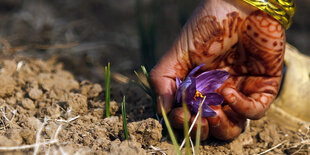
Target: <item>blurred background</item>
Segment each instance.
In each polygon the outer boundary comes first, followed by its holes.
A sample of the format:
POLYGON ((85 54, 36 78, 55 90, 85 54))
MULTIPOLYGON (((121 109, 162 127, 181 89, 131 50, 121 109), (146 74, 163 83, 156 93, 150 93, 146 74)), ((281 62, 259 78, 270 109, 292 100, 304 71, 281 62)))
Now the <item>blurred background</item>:
MULTIPOLYGON (((177 36, 180 31, 182 26, 198 4, 200 0, 0 0, 0 45, 2 58, 13 58, 27 56, 46 59, 53 58, 60 62, 64 63, 65 68, 74 73, 79 80, 87 79, 99 82, 104 79, 103 68, 108 62, 111 62, 112 72, 117 72, 126 75, 132 74, 134 69, 138 69, 141 64, 144 64, 149 70, 169 47, 177 36)), ((297 10, 292 27, 287 32, 287 41, 295 46, 302 52, 310 55, 310 22, 309 18, 310 12, 310 0, 296 0, 297 10)))

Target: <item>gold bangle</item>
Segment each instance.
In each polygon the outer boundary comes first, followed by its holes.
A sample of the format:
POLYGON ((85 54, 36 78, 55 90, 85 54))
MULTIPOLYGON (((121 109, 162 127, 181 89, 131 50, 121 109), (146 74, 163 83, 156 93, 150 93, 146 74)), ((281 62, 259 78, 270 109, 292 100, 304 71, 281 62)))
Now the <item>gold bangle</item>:
POLYGON ((265 12, 273 17, 280 22, 285 29, 288 29, 292 23, 292 17, 294 16, 296 8, 295 4, 293 0, 242 0, 265 12))

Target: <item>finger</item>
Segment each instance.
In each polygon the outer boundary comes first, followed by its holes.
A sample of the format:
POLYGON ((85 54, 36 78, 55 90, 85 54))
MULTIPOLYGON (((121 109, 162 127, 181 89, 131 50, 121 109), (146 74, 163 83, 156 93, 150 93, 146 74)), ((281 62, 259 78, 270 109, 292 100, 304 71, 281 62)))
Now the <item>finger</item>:
POLYGON ((215 111, 218 114, 214 117, 208 117, 209 126, 211 135, 215 137, 216 138, 223 140, 231 140, 238 136, 242 131, 245 126, 245 123, 246 119, 235 112, 227 105, 222 108, 221 106, 212 106, 212 107, 215 111))
MULTIPOLYGON (((201 141, 206 140, 209 136, 209 127, 208 120, 206 118, 202 117, 201 120, 201 128, 200 139, 201 141)), ((197 119, 190 134, 192 136, 190 137, 196 138, 197 131, 199 122, 198 119, 197 119)), ((190 121, 191 126, 193 122, 196 116, 197 115, 193 115, 190 120, 190 121)))
MULTIPOLYGON (((184 120, 185 119, 184 110, 182 107, 177 107, 179 108, 175 108, 170 112, 169 116, 169 120, 173 128, 184 130, 184 120)), ((202 118, 201 121, 201 130, 200 139, 203 140, 207 139, 209 135, 209 128, 208 121, 206 118, 202 118)), ((191 134, 191 136, 195 138, 196 136, 198 125, 198 120, 196 120, 196 121, 190 134, 191 134)), ((187 112, 187 121, 189 121, 191 126, 196 116, 197 115, 191 115, 189 111, 185 111, 187 112)))
MULTIPOLYGON (((184 108, 180 107, 176 108, 175 108, 170 112, 169 117, 169 122, 170 122, 172 127, 178 129, 184 129, 184 123, 185 115, 184 108)), ((187 121, 189 121, 191 117, 191 113, 188 111, 186 111, 187 115, 187 121)))
POLYGON ((268 77, 270 78, 262 77, 249 77, 244 80, 243 85, 240 91, 234 88, 227 87, 222 90, 222 94, 225 100, 230 106, 234 111, 247 118, 254 119, 258 119, 263 117, 264 113, 269 109, 270 105, 274 100, 278 92, 279 87, 281 79, 281 77, 268 77))
MULTIPOLYGON (((182 49, 178 44, 180 43, 176 43, 169 52, 165 54, 159 62, 152 70, 150 74, 151 81, 155 90, 157 97, 157 107, 161 107, 160 106, 161 103, 168 114, 171 109, 173 104, 173 102, 175 97, 174 97, 176 90, 176 77, 182 79, 187 75, 188 69, 190 65, 189 64, 188 58, 185 53, 180 50, 182 49)), ((158 113, 161 114, 161 112, 160 108, 156 108, 158 109, 158 113)), ((180 41, 181 43, 182 38, 181 36, 180 41)))

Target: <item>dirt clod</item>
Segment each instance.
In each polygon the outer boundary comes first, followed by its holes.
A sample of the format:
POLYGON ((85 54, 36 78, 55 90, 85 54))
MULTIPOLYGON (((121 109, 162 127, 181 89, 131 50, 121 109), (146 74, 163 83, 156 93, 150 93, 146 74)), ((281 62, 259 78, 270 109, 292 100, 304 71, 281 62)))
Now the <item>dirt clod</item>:
POLYGON ((37 88, 33 88, 29 90, 31 91, 28 92, 29 97, 35 100, 40 99, 43 93, 42 90, 41 90, 37 88))
POLYGON ((156 120, 150 118, 145 120, 137 122, 133 122, 128 124, 128 128, 130 135, 134 139, 138 142, 142 144, 144 147, 152 145, 155 146, 161 140, 162 136, 162 127, 160 123, 156 120))
POLYGON ((114 155, 120 155, 129 154, 142 155, 146 155, 146 152, 143 148, 142 150, 141 144, 133 141, 125 141, 121 142, 117 140, 116 140, 112 142, 109 154, 114 155))
POLYGON ((34 110, 35 108, 34 102, 30 99, 28 98, 26 98, 22 100, 21 103, 24 108, 28 110, 34 110))

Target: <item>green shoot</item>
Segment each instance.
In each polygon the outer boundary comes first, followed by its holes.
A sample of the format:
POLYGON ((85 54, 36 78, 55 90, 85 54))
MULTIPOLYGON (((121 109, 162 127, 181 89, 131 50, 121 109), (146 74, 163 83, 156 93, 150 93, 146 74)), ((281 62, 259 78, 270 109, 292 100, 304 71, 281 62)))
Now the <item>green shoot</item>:
POLYGON ((123 127, 125 138, 127 141, 129 138, 129 137, 127 125, 127 119, 126 112, 126 108, 125 104, 126 104, 125 100, 125 96, 124 95, 123 100, 121 106, 122 111, 122 115, 123 127))
POLYGON ((145 67, 143 66, 141 66, 141 67, 143 74, 147 80, 148 85, 144 84, 143 80, 142 79, 139 74, 135 71, 134 72, 138 79, 138 83, 137 81, 132 81, 143 90, 144 90, 145 93, 151 97, 152 101, 152 105, 154 116, 158 121, 159 119, 159 117, 157 113, 157 108, 156 95, 154 91, 153 90, 151 83, 150 77, 145 67))
POLYGON ((198 112, 193 122, 193 124, 195 124, 197 120, 197 116, 198 118, 198 126, 196 134, 195 149, 195 151, 198 155, 200 151, 199 149, 200 145, 201 125, 202 121, 201 123, 202 115, 202 106, 206 98, 207 97, 204 97, 202 102, 200 103, 199 107, 198 112))
POLYGON ((200 141, 201 127, 201 121, 202 117, 201 112, 202 114, 202 108, 199 108, 199 111, 197 115, 199 114, 198 119, 198 125, 196 135, 195 147, 195 151, 198 155, 200 152, 199 148, 200 146, 200 141))
POLYGON ((188 119, 189 117, 187 112, 188 110, 187 106, 184 102, 182 105, 183 106, 184 116, 184 128, 185 144, 185 153, 186 155, 190 155, 190 147, 189 132, 189 124, 188 119))
POLYGON ((167 127, 168 132, 173 144, 177 155, 181 155, 181 151, 179 149, 179 145, 174 134, 168 119, 165 111, 162 105, 161 104, 161 109, 164 120, 167 127))
POLYGON ((106 97, 105 99, 106 107, 106 117, 109 117, 110 115, 110 88, 111 76, 110 67, 110 63, 109 61, 108 66, 105 66, 105 86, 106 94, 105 92, 106 97))

